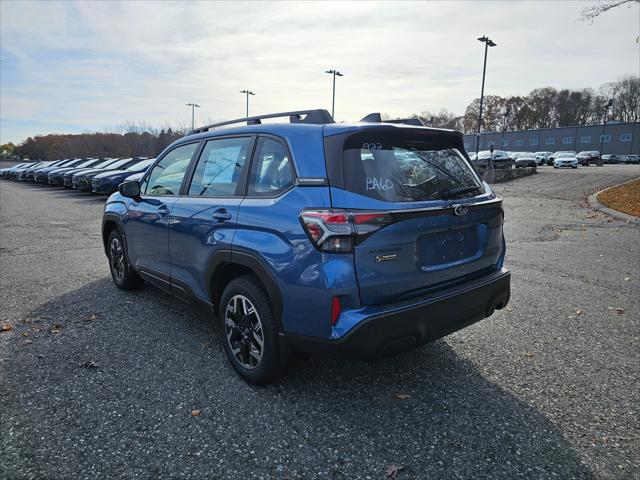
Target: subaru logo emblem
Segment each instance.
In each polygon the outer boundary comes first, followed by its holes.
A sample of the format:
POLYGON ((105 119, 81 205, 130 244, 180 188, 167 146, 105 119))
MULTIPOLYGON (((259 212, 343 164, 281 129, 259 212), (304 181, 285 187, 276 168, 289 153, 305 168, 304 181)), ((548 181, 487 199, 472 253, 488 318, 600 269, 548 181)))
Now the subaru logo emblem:
POLYGON ((468 212, 468 207, 467 207, 464 205, 457 205, 454 207, 454 211, 455 215, 459 216, 463 216, 467 214, 468 212))

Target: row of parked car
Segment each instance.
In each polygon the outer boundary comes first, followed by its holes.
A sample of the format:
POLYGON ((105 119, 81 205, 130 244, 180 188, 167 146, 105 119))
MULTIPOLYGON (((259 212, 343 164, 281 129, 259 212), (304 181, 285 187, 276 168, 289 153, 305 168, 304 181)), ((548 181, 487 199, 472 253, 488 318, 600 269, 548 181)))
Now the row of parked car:
MULTIPOLYGON (((582 151, 578 153, 574 151, 567 151, 547 152, 543 151, 535 152, 512 152, 500 150, 487 150, 478 152, 477 159, 475 153, 469 155, 471 159, 479 168, 486 168, 491 161, 495 168, 513 168, 528 167, 548 165, 557 168, 567 167, 576 168, 580 165, 587 166, 595 164, 599 161, 601 156, 599 151, 582 151)), ((640 155, 624 155, 608 154, 602 156, 602 162, 612 164, 636 164, 640 163, 640 155)))
POLYGON ((26 162, 8 168, 0 169, 0 177, 27 182, 46 184, 95 193, 109 195, 117 190, 119 184, 127 180, 138 180, 156 159, 145 157, 131 157, 129 158, 78 158, 49 161, 26 162))

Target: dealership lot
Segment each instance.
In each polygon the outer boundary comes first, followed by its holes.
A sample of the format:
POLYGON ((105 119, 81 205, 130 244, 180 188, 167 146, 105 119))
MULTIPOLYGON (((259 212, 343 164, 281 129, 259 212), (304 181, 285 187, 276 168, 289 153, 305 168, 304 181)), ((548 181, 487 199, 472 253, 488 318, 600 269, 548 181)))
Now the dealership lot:
POLYGON ((113 287, 101 243, 100 226, 104 197, 43 186, 0 181, 0 279, 2 320, 13 328, 0 334, 0 478, 100 478, 108 475, 132 478, 216 478, 220 476, 258 478, 384 478, 387 466, 404 466, 397 478, 635 478, 640 472, 640 425, 639 304, 639 228, 588 209, 584 198, 590 193, 640 175, 640 168, 629 164, 558 171, 546 166, 536 175, 494 187, 506 200, 507 267, 513 271, 510 307, 469 328, 413 352, 374 363, 335 359, 300 360, 279 384, 264 389, 246 385, 229 366, 209 312, 182 303, 149 286, 132 294, 113 287))

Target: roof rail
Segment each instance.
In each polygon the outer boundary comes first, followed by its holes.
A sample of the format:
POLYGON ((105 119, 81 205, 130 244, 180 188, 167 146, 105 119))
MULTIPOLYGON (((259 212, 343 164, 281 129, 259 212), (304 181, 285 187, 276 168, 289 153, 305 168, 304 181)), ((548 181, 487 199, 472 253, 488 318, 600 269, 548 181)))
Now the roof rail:
POLYGON ((243 118, 216 123, 193 129, 189 134, 193 134, 205 132, 211 129, 227 125, 246 122, 247 125, 252 125, 261 124, 262 119, 286 117, 288 116, 290 123, 319 124, 324 124, 335 123, 332 117, 326 109, 313 109, 311 110, 304 110, 269 114, 243 118))
POLYGON ((371 113, 362 118, 359 122, 384 123, 405 124, 409 125, 420 126, 427 126, 421 118, 393 119, 395 120, 382 120, 381 114, 376 112, 377 113, 371 113))

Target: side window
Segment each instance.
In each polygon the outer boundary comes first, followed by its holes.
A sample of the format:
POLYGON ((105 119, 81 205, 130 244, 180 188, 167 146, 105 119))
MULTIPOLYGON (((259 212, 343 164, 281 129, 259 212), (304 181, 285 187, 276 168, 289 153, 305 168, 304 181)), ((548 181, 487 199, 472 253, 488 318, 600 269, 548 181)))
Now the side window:
POLYGON ((277 195, 291 186, 294 178, 293 168, 286 149, 281 142, 265 137, 261 137, 258 142, 251 169, 248 194, 255 196, 272 196, 277 195))
POLYGON ((178 195, 182 181, 191 159, 198 145, 196 142, 178 147, 171 151, 161 159, 159 163, 154 166, 150 174, 141 187, 141 191, 145 194, 155 196, 178 195))
POLYGON ((198 161, 189 190, 189 196, 201 196, 224 197, 234 196, 239 179, 247 158, 252 141, 251 137, 241 137, 237 138, 227 138, 211 140, 207 142, 198 161))

